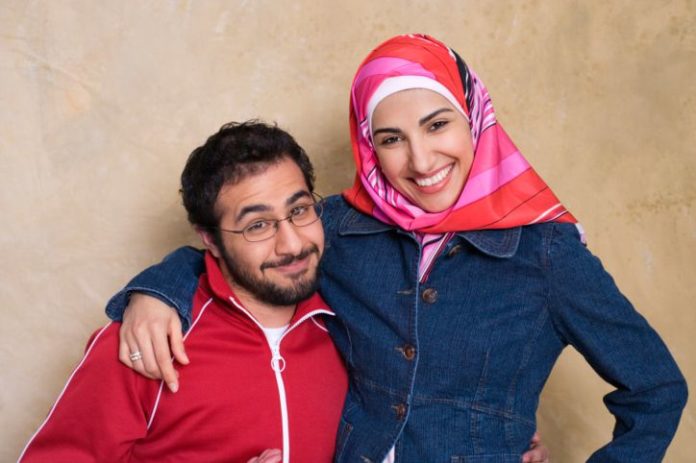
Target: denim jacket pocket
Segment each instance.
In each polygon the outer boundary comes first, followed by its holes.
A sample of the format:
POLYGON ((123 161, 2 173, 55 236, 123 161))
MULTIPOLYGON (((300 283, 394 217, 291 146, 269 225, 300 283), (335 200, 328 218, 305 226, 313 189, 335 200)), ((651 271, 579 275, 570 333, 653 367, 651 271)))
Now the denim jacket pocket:
MULTIPOLYGON (((509 450, 524 449, 528 444, 535 431, 535 423, 508 412, 473 404, 471 411, 471 438, 474 450, 482 455, 487 455, 492 451, 505 449, 509 450)), ((480 460, 487 463, 487 460, 480 460)))

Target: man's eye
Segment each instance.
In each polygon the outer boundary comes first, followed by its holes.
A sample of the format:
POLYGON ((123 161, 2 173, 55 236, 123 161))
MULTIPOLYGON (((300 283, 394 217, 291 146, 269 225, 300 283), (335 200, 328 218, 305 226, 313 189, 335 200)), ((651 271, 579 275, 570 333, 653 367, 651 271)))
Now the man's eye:
POLYGON ((302 205, 294 207, 290 212, 291 217, 301 217, 305 215, 310 211, 311 205, 302 205))
POLYGON ((272 226, 270 221, 257 221, 245 227, 245 232, 251 234, 255 234, 262 233, 270 227, 272 226))

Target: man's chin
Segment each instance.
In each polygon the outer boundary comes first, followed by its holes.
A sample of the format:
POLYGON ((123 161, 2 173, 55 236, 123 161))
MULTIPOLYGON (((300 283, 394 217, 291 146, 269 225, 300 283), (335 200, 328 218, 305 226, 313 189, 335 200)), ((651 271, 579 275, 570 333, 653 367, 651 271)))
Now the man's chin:
POLYGON ((276 285, 276 287, 284 293, 294 295, 294 299, 302 300, 307 298, 317 291, 318 286, 316 278, 306 278, 306 274, 305 277, 299 276, 289 284, 281 285, 276 285))
POLYGON ((294 274, 285 274, 280 278, 274 278, 264 284, 262 290, 257 293, 258 297, 264 300, 268 303, 276 305, 290 305, 295 304, 312 296, 318 290, 318 283, 315 271, 312 275, 308 275, 309 271, 305 270, 294 274))

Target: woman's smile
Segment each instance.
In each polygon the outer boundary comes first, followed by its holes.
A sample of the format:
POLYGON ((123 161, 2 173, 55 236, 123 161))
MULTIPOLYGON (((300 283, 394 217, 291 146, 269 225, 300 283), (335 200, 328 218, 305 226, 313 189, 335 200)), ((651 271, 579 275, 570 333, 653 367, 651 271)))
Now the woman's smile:
POLYGON ((434 187, 438 189, 443 186, 442 183, 449 179, 449 175, 451 172, 454 164, 450 164, 443 168, 436 171, 436 173, 430 176, 420 177, 416 177, 412 180, 424 191, 433 192, 431 187, 434 187))

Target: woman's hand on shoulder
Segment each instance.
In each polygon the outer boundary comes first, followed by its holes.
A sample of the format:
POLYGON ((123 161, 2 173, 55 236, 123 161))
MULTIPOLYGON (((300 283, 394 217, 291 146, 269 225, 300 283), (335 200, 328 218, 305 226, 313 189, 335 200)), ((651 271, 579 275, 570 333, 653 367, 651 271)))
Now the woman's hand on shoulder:
POLYGON ((175 310, 156 298, 145 294, 133 293, 124 314, 120 333, 119 356, 120 361, 140 374, 152 379, 161 379, 165 381, 169 389, 175 393, 178 389, 178 375, 173 365, 173 359, 182 364, 188 364, 189 360, 185 352, 180 320, 175 310))

